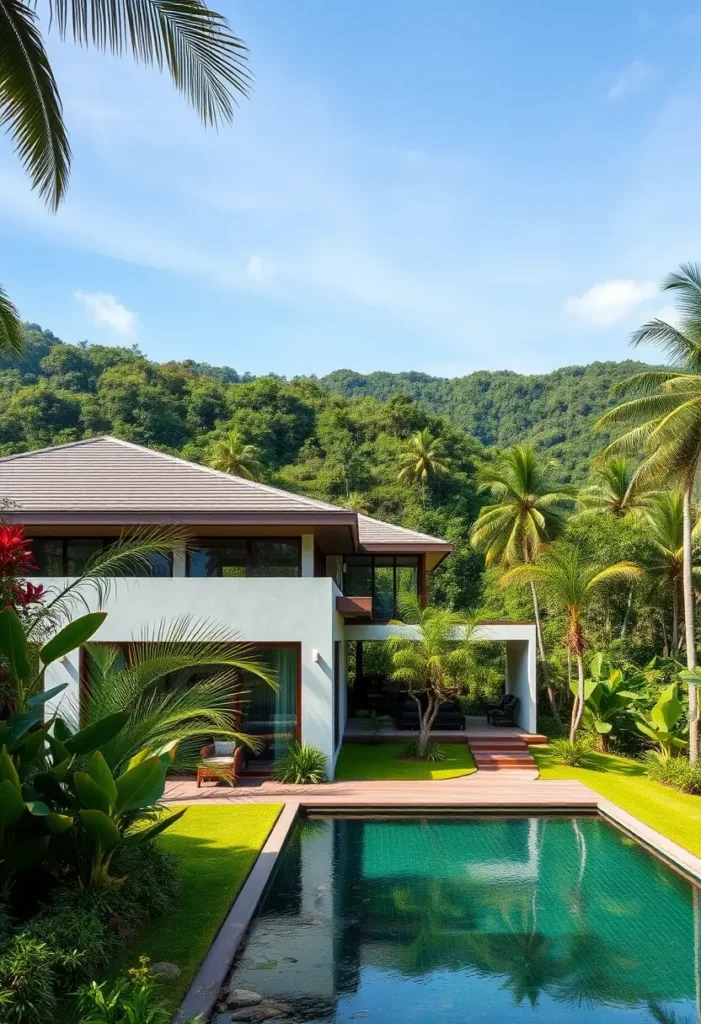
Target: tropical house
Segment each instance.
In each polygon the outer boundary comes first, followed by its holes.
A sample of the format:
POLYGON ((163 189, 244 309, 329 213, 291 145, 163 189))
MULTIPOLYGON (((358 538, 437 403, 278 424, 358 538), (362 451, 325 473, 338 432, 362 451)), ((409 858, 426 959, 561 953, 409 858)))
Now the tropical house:
MULTIPOLYGON (((104 604, 108 615, 95 640, 117 644, 139 641, 150 625, 191 614, 229 624, 241 639, 257 645, 281 683, 277 692, 251 677, 241 727, 261 737, 263 747, 250 767, 267 770, 292 736, 320 747, 334 766, 344 735, 348 714, 348 655, 352 649, 357 686, 362 686, 362 645, 384 639, 394 630, 411 628, 389 624, 397 616, 400 595, 412 593, 425 602, 427 577, 453 550, 447 541, 386 523, 341 507, 220 472, 113 437, 102 436, 0 459, 0 494, 8 507, 2 514, 7 521, 23 523, 32 541, 39 574, 32 582, 49 587, 80 574, 92 554, 125 531, 150 524, 176 524, 186 529, 189 539, 174 546, 169 556, 153 563, 149 577, 115 579, 104 604)), ((518 723, 528 732, 536 732, 535 631, 531 623, 487 623, 480 626, 478 637, 506 644, 505 689, 519 698, 518 723)), ((46 687, 66 682, 75 700, 79 702, 83 655, 73 654, 47 670, 46 687)))

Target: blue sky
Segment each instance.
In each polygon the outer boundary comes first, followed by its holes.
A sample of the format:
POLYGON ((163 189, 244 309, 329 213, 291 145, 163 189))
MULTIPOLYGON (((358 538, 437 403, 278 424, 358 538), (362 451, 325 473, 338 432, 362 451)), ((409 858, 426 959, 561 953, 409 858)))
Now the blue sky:
POLYGON ((125 60, 107 59, 48 38, 75 153, 69 198, 55 217, 30 192, 7 139, 0 137, 0 279, 27 318, 48 327, 65 340, 139 345, 152 359, 194 358, 258 373, 325 373, 335 368, 417 370, 451 376, 485 368, 539 373, 562 365, 631 356, 629 332, 651 315, 673 315, 658 281, 682 261, 701 257, 701 5, 592 0, 586 4, 404 0, 227 0, 219 6, 250 47, 257 88, 230 128, 208 133, 165 78, 125 60))

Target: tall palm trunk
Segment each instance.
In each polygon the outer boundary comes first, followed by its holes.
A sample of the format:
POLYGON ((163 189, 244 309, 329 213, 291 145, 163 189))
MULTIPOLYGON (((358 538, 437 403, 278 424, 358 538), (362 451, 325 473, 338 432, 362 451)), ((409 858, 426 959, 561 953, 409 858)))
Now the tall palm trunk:
MULTIPOLYGON (((695 616, 692 568, 692 525, 691 502, 691 485, 684 489, 683 500, 683 591, 687 666, 691 671, 697 667, 695 632, 695 616)), ((689 758, 692 763, 697 762, 698 752, 698 699, 697 688, 692 685, 689 689, 689 718, 690 722, 689 743, 689 758)))
POLYGON ((672 657, 676 657, 679 651, 679 580, 675 577, 673 581, 672 598, 672 632, 671 649, 672 657))
POLYGON ((620 637, 621 641, 625 639, 633 601, 633 589, 632 586, 629 590, 625 613, 622 625, 620 637))
POLYGON ((533 603, 539 656, 543 678, 552 714, 558 725, 561 725, 561 720, 550 681, 549 672, 545 651, 541 620, 537 595, 534 583, 530 582, 533 603))
POLYGON ((578 689, 577 696, 573 704, 569 742, 574 742, 579 725, 583 714, 585 689, 584 684, 584 665, 582 652, 576 652, 578 683, 578 689))

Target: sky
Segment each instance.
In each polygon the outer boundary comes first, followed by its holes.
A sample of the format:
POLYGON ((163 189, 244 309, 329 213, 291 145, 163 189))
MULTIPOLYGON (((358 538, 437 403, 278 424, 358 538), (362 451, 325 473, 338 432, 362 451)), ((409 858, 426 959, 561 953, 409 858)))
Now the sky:
POLYGON ((192 358, 255 373, 324 374, 334 369, 420 371, 447 377, 496 368, 532 374, 600 359, 661 359, 655 352, 629 349, 630 332, 652 316, 675 317, 659 282, 682 262, 701 257, 701 4, 591 0, 585 3, 449 0, 211 0, 248 44, 256 86, 229 127, 206 131, 186 102, 159 72, 62 43, 49 32, 48 46, 64 104, 74 157, 69 195, 55 216, 32 191, 7 137, 0 136, 0 280, 24 316, 64 339, 137 346, 155 360, 192 358))

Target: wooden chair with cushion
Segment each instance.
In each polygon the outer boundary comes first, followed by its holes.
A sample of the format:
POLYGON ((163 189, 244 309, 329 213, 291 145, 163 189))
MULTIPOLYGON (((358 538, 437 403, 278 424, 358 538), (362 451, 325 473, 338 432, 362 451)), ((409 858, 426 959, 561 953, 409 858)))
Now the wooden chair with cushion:
POLYGON ((201 762, 198 766, 197 773, 197 788, 200 788, 202 781, 228 782, 232 787, 236 784, 244 764, 245 754, 244 747, 231 742, 214 741, 201 749, 201 762))

